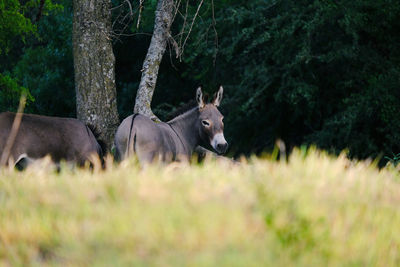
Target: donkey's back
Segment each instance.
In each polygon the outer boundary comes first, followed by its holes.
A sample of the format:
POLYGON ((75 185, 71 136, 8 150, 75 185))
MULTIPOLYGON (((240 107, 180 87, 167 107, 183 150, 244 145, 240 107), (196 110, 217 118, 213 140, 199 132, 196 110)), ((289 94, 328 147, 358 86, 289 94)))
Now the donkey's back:
MULTIPOLYGON (((92 155, 101 156, 102 151, 100 146, 91 130, 83 123, 76 119, 44 116, 29 114, 23 114, 20 125, 15 140, 9 153, 7 161, 12 158, 13 162, 19 159, 23 156, 33 159, 41 158, 50 155, 53 161, 58 162, 64 160, 71 162, 75 162, 81 165, 86 161, 90 160, 92 155)), ((4 153, 4 149, 11 132, 12 125, 17 114, 9 112, 0 113, 0 156, 4 153)))
POLYGON ((176 135, 172 131, 170 126, 166 123, 162 122, 156 123, 147 117, 139 114, 134 114, 124 119, 118 129, 115 136, 116 158, 122 160, 126 158, 130 155, 136 154, 141 162, 151 162, 158 158, 162 161, 170 161, 175 159, 178 154, 184 154, 183 149, 177 145, 176 135))

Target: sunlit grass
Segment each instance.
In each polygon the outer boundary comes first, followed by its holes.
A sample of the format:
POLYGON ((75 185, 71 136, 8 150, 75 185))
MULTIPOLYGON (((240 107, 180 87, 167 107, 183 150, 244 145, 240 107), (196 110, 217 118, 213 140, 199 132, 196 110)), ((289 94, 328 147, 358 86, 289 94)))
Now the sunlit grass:
POLYGON ((141 170, 135 162, 126 162, 102 172, 64 169, 59 173, 38 168, 20 172, 0 170, 0 265, 50 265, 117 266, 121 265, 168 266, 393 266, 400 266, 400 188, 398 171, 392 169, 378 170, 374 165, 367 162, 351 162, 343 156, 336 158, 311 149, 305 157, 303 152, 295 151, 291 156, 288 163, 262 159, 252 158, 249 163, 236 164, 211 161, 201 165, 184 165, 154 166, 141 170))

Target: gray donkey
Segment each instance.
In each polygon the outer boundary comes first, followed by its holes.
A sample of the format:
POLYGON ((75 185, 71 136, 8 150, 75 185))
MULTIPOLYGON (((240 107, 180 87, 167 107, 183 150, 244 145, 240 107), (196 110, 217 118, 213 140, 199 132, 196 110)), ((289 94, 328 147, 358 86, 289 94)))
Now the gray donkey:
MULTIPOLYGON (((57 164, 60 160, 64 160, 82 165, 87 161, 91 161, 93 155, 101 158, 103 153, 101 141, 98 141, 90 128, 82 122, 76 119, 44 116, 29 114, 23 114, 19 128, 14 142, 6 158, 7 164, 11 161, 16 165, 20 164, 24 167, 24 165, 37 159, 50 155, 52 160, 57 164)), ((3 153, 8 153, 4 151, 16 114, 9 112, 0 113, 0 157, 4 157, 3 153)))
POLYGON ((196 99, 198 106, 176 117, 170 121, 157 123, 145 116, 137 114, 132 115, 123 120, 116 133, 115 140, 116 154, 116 158, 121 160, 125 159, 134 153, 138 156, 140 164, 156 161, 169 162, 177 160, 184 161, 189 161, 195 147, 202 143, 208 143, 220 154, 226 153, 228 146, 223 133, 224 126, 223 121, 223 116, 217 108, 220 104, 223 94, 223 89, 221 85, 213 100, 211 103, 205 103, 201 88, 197 88, 196 99))

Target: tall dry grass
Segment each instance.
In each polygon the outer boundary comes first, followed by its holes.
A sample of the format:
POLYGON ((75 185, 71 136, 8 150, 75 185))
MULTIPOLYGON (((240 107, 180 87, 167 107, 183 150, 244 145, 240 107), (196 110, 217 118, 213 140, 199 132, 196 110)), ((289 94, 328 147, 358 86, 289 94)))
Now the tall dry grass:
POLYGON ((351 162, 343 156, 336 158, 315 150, 309 150, 307 155, 297 150, 291 155, 288 163, 264 159, 251 158, 250 162, 238 164, 215 161, 209 161, 202 165, 186 165, 152 166, 141 171, 135 162, 126 162, 103 171, 72 170, 64 167, 60 173, 41 168, 35 168, 22 172, 0 170, 0 265, 11 266, 43 265, 100 266, 172 266, 396 266, 400 265, 400 188, 398 171, 392 169, 378 170, 373 164, 365 162, 351 162))

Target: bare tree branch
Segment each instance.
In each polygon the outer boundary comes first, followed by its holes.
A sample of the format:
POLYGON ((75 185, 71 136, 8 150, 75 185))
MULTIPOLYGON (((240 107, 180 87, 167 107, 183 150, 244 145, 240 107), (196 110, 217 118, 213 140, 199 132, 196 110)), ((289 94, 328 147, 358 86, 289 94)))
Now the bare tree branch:
MULTIPOLYGON (((117 14, 113 20, 112 25, 112 31, 111 36, 115 39, 120 41, 119 37, 125 35, 123 35, 126 30, 131 24, 132 21, 134 21, 134 13, 135 13, 134 9, 130 0, 126 0, 117 6, 112 8, 113 14, 117 14)), ((145 0, 140 0, 143 1, 145 0)))
POLYGON ((171 45, 174 49, 176 54, 176 58, 178 58, 180 53, 180 49, 177 42, 176 41, 171 35, 172 34, 168 33, 168 40, 171 45))
MULTIPOLYGON (((126 4, 127 3, 129 7, 129 12, 130 16, 133 16, 133 12, 131 2, 130 4, 129 0, 125 0, 126 4)), ((140 1, 142 2, 143 0, 140 1)))
POLYGON ((140 0, 139 7, 139 11, 137 25, 136 24, 138 30, 139 27, 139 23, 140 24, 141 17, 143 6, 144 0, 140 0))
POLYGON ((201 1, 197 8, 196 12, 194 16, 190 27, 187 35, 181 48, 181 49, 180 60, 183 53, 184 49, 184 48, 189 37, 195 21, 197 16, 198 16, 199 11, 202 5, 204 0, 201 0, 201 1))
POLYGON ((151 102, 156 84, 160 64, 164 53, 166 49, 168 40, 170 35, 170 28, 172 24, 172 20, 174 11, 174 0, 159 0, 157 4, 153 34, 147 54, 143 64, 141 81, 140 82, 136 97, 134 109, 134 113, 139 113, 149 117, 156 121, 160 121, 154 114, 151 109, 151 102))
POLYGON ((212 8, 212 13, 213 27, 215 35, 215 43, 216 51, 213 57, 214 57, 213 59, 213 63, 214 67, 216 65, 216 61, 218 50, 218 34, 216 28, 215 12, 214 7, 214 0, 211 0, 212 8))

